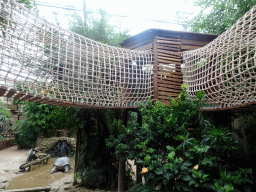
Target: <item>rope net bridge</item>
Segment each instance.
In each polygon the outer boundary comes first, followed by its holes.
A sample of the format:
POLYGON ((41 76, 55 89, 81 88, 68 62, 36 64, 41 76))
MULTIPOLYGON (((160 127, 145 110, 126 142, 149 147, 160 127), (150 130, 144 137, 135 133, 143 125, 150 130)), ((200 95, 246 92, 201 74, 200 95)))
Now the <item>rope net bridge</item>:
POLYGON ((212 42, 202 48, 191 51, 182 52, 181 54, 183 58, 184 65, 183 72, 183 83, 188 85, 187 90, 194 100, 196 97, 196 92, 202 90, 206 94, 204 98, 205 104, 203 109, 210 110, 230 109, 238 107, 244 107, 255 104, 256 96, 256 56, 255 52, 256 38, 256 6, 255 6, 241 18, 230 28, 212 42))
POLYGON ((153 96, 153 55, 152 51, 138 51, 120 48, 100 43, 67 30, 61 28, 47 21, 41 17, 34 11, 29 10, 14 0, 0 0, 0 96, 54 105, 78 107, 129 107, 137 105, 138 102, 143 103, 147 102, 148 98, 153 96))

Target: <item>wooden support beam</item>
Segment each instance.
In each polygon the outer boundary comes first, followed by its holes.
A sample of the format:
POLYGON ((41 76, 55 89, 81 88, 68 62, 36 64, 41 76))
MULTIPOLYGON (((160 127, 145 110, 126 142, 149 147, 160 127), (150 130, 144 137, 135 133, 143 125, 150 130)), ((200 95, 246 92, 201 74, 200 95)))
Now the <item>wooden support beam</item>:
POLYGON ((158 80, 157 75, 156 70, 157 72, 157 67, 159 66, 158 59, 157 54, 158 56, 157 47, 157 42, 156 38, 153 42, 153 43, 152 47, 153 45, 154 57, 154 74, 153 79, 154 95, 154 103, 158 98, 158 86, 157 88, 158 80))
POLYGON ((0 96, 3 96, 7 90, 7 87, 1 86, 0 89, 0 96))
MULTIPOLYGON (((137 184, 142 183, 142 175, 141 177, 140 172, 142 168, 141 166, 136 165, 136 182, 137 184)), ((137 116, 137 123, 140 125, 138 126, 142 126, 142 116, 140 111, 138 109, 137 116)))
MULTIPOLYGON (((118 182, 118 192, 124 192, 124 183, 125 167, 125 162, 126 161, 122 160, 122 155, 120 154, 118 155, 119 159, 119 165, 118 182)), ((128 110, 124 108, 122 110, 122 126, 123 124, 126 128, 127 127, 128 115, 128 110)), ((121 133, 122 135, 123 131, 121 128, 121 133)))
MULTIPOLYGON (((79 151, 81 143, 81 129, 78 125, 77 130, 77 135, 76 139, 77 139, 76 143, 76 147, 75 162, 75 175, 78 171, 78 161, 79 151)), ((77 182, 75 179, 76 178, 74 178, 75 185, 77 182)))

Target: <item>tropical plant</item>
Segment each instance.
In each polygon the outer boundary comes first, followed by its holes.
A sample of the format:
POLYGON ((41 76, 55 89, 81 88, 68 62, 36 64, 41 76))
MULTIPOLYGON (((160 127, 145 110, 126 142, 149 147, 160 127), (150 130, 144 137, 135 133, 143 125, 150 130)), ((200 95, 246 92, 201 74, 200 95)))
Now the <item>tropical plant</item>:
POLYGON ((9 110, 8 111, 4 104, 1 100, 0 98, 0 139, 3 139, 2 134, 2 133, 5 129, 10 127, 11 123, 11 114, 9 110))
POLYGON ((250 173, 252 169, 242 169, 224 162, 219 157, 227 152, 230 154, 237 149, 236 143, 232 139, 229 131, 225 128, 215 129, 209 122, 202 118, 202 114, 198 111, 204 95, 201 91, 197 94, 198 100, 193 102, 186 93, 186 86, 183 85, 183 90, 176 101, 172 99, 169 107, 159 102, 154 106, 149 102, 147 107, 141 105, 141 112, 143 115, 143 124, 140 128, 136 123, 124 128, 124 133, 115 138, 112 136, 106 141, 108 146, 116 149, 116 153, 121 153, 125 158, 134 159, 136 165, 143 168, 141 173, 145 178, 145 185, 139 184, 130 189, 134 191, 156 191, 160 189, 162 191, 170 191, 170 188, 175 188, 181 191, 230 191, 237 188, 247 187, 248 189, 252 187, 252 180, 247 178, 238 182, 238 177, 245 177, 246 173, 250 173), (223 181, 223 172, 227 171, 232 175, 230 180, 223 181), (197 128, 196 132, 191 134, 186 129, 192 126, 197 128), (201 134, 201 137, 192 137, 196 134, 201 134))

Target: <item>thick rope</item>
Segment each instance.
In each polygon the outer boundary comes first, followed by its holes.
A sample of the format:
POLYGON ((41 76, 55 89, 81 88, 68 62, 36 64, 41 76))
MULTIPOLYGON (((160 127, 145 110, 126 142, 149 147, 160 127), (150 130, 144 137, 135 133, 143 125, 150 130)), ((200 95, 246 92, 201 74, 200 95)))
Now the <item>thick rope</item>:
MULTIPOLYGON (((153 72, 153 53, 150 51, 138 51, 125 49, 107 45, 92 40, 55 25, 47 21, 35 12, 28 9, 14 0, 0 0, 0 85, 14 92, 18 90, 13 96, 15 98, 20 92, 18 91, 27 92, 21 98, 28 98, 29 93, 34 95, 29 100, 34 101, 35 96, 43 96, 41 99, 45 97, 51 100, 69 102, 74 103, 79 106, 89 105, 99 107, 110 107, 130 106, 137 105, 138 102, 145 103, 153 94, 152 84, 153 72)), ((4 96, 8 94, 7 90, 4 96)))
POLYGON ((191 95, 193 99, 196 99, 196 93, 201 90, 203 90, 205 94, 204 100, 206 104, 204 108, 214 109, 215 108, 232 108, 249 103, 255 102, 256 96, 256 62, 255 58, 256 32, 256 6, 255 6, 241 18, 229 29, 209 44, 199 49, 191 51, 188 51, 181 53, 184 63, 183 73, 184 83, 188 85, 187 91, 191 95))

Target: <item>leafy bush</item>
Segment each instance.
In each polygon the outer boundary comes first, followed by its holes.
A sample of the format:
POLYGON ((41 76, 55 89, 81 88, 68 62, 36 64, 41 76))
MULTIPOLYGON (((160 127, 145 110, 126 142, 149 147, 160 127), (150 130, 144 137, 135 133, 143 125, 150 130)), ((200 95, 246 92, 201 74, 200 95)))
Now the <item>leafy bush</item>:
POLYGON ((124 133, 115 138, 112 136, 106 140, 108 146, 116 149, 116 153, 121 153, 125 158, 134 159, 136 164, 144 168, 142 173, 145 178, 145 185, 137 185, 131 190, 138 191, 156 191, 158 187, 162 191, 169 191, 173 187, 181 191, 231 191, 245 187, 249 190, 252 186, 252 181, 244 176, 248 173, 251 173, 251 169, 244 169, 232 166, 231 164, 224 162, 221 158, 234 154, 238 149, 237 143, 233 141, 230 132, 225 128, 215 128, 209 122, 204 119, 199 111, 203 95, 202 91, 197 94, 198 100, 193 102, 186 93, 186 86, 182 86, 183 90, 177 100, 171 99, 169 107, 157 101, 154 107, 150 101, 147 106, 141 106, 141 112, 143 116, 143 124, 141 127, 137 124, 132 124, 126 128, 124 126, 124 133), (187 128, 194 127, 195 132, 189 133, 187 128), (228 173, 229 177, 224 175, 228 173))
POLYGON ((4 131, 4 129, 10 127, 11 121, 11 115, 10 113, 6 108, 1 100, 0 101, 0 140, 2 137, 2 131, 4 131))
MULTIPOLYGON (((58 130, 67 129, 73 133, 76 129, 78 125, 79 127, 82 121, 77 117, 78 110, 71 108, 65 107, 53 106, 45 104, 39 104, 31 102, 22 102, 22 108, 24 112, 23 117, 24 115, 24 120, 18 120, 14 129, 16 143, 22 148, 30 148, 35 146, 38 136, 41 135, 45 137, 50 137, 56 134, 58 130)), ((14 103, 17 104, 21 102, 20 100, 15 100, 14 103)))

